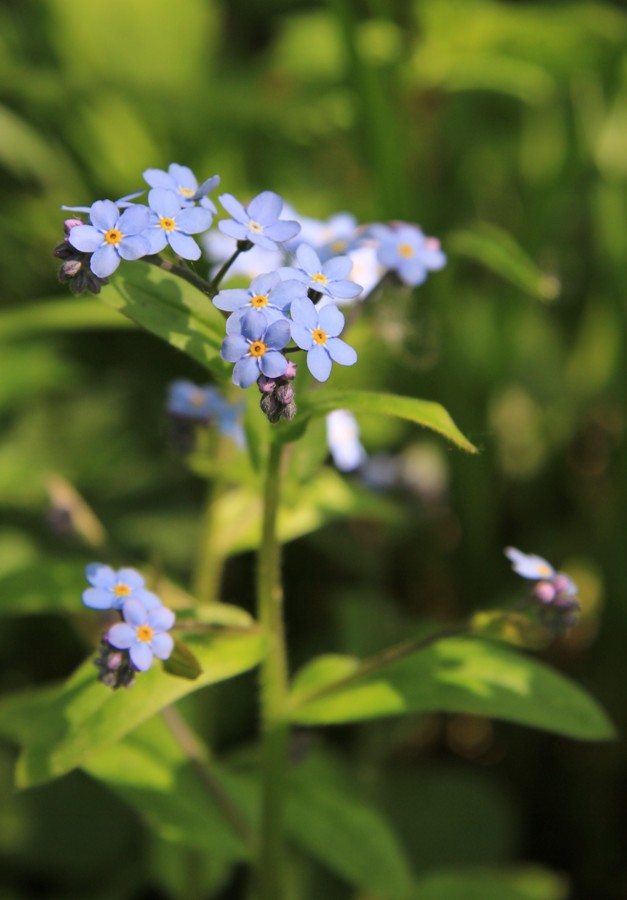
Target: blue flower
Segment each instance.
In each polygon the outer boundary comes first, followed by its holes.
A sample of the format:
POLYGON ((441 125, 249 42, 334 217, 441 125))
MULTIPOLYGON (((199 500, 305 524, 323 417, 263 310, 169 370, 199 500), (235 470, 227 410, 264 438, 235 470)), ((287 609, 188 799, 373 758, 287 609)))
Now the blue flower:
POLYGON ((334 464, 340 471, 349 472, 358 468, 367 459, 365 450, 359 439, 359 427, 353 414, 346 410, 338 409, 328 414, 326 418, 326 428, 327 442, 334 464))
POLYGON ((213 299, 214 305, 220 310, 233 313, 228 319, 226 328, 227 334, 239 331, 239 323, 243 317, 249 310, 254 309, 263 311, 269 324, 285 317, 290 304, 297 296, 303 296, 306 292, 301 283, 295 280, 283 281, 277 271, 260 275, 253 279, 248 289, 227 289, 219 292, 213 299))
POLYGON ((219 198, 222 205, 232 218, 220 221, 217 225, 222 232, 239 241, 249 241, 269 250, 275 249, 277 243, 285 242, 299 233, 300 229, 298 222, 291 220, 278 220, 284 203, 282 198, 274 192, 266 191, 257 195, 246 208, 230 194, 224 194, 219 198))
POLYGON ((208 230, 211 225, 213 216, 209 210, 195 206, 181 208, 177 195, 170 190, 155 187, 149 192, 148 201, 152 211, 150 227, 146 234, 150 242, 150 254, 159 253, 168 243, 177 255, 185 259, 196 260, 201 257, 201 248, 190 235, 208 230))
POLYGON ((334 257, 323 264, 314 249, 306 244, 300 244, 297 250, 296 255, 300 268, 286 267, 279 270, 282 277, 296 279, 307 285, 310 289, 333 299, 347 299, 356 297, 362 290, 361 286, 346 279, 352 270, 353 264, 352 260, 346 256, 334 257))
POLYGON ((519 550, 513 547, 507 547, 504 551, 505 554, 512 563, 513 570, 518 574, 527 579, 536 580, 549 580, 553 578, 556 573, 554 568, 542 557, 532 554, 526 554, 519 550))
POLYGON ((205 181, 199 186, 196 177, 190 168, 172 162, 166 171, 158 169, 148 169, 144 171, 143 176, 146 182, 153 188, 159 188, 172 191, 177 195, 179 206, 186 207, 193 206, 197 200, 205 208, 214 214, 218 211, 214 203, 206 196, 219 185, 220 179, 217 174, 205 181))
MULTIPOLYGON (((143 194, 146 191, 143 189, 124 196, 113 202, 119 209, 123 209, 133 205, 133 201, 143 194)), ((70 211, 88 213, 91 211, 91 207, 87 206, 69 206, 63 205, 59 208, 66 211, 70 211)), ((81 220, 80 224, 83 224, 81 220)))
POLYGON ((110 566, 99 563, 92 563, 86 566, 85 572, 87 580, 93 586, 83 591, 82 598, 86 606, 98 610, 115 609, 120 610, 125 602, 130 599, 137 600, 147 611, 162 605, 158 597, 146 589, 144 578, 135 570, 131 568, 123 568, 117 571, 113 570, 110 566))
POLYGON ((319 381, 326 381, 330 374, 333 361, 342 365, 352 365, 358 360, 355 350, 338 337, 344 326, 344 316, 335 306, 330 304, 318 310, 309 298, 294 300, 291 306, 292 324, 291 329, 293 339, 301 349, 307 350, 307 365, 312 375, 319 381))
POLYGON ((174 626, 175 614, 169 609, 163 606, 149 610, 137 599, 128 599, 124 604, 122 610, 124 621, 113 625, 105 637, 110 645, 117 649, 129 651, 130 660, 135 668, 140 671, 146 671, 151 667, 154 655, 161 660, 169 659, 174 646, 174 640, 167 632, 174 626))
POLYGON ((229 403, 216 388, 209 386, 199 386, 189 381, 181 379, 171 383, 168 388, 168 395, 166 407, 168 413, 172 416, 204 424, 214 421, 220 433, 232 439, 239 446, 245 446, 245 437, 240 420, 243 409, 243 405, 229 403))
POLYGON ((426 237, 418 226, 400 222, 386 226, 378 225, 372 226, 369 232, 379 242, 378 253, 379 260, 386 269, 395 271, 402 282, 411 286, 419 285, 426 280, 428 271, 434 271, 442 269, 446 263, 446 257, 441 248, 440 243, 436 238, 426 237))
POLYGON ((71 228, 68 238, 69 243, 78 250, 92 254, 90 265, 92 272, 100 278, 105 278, 114 272, 119 266, 121 259, 134 260, 150 253, 150 243, 145 233, 150 223, 150 210, 142 205, 132 205, 121 214, 116 204, 109 200, 103 200, 94 202, 90 209, 90 217, 91 225, 77 225, 71 228))
POLYGON ((238 324, 239 332, 230 334, 223 341, 220 355, 226 362, 235 362, 233 373, 233 383, 245 389, 253 384, 261 374, 271 378, 276 378, 284 374, 288 367, 288 360, 279 351, 285 347, 290 339, 290 322, 286 319, 280 319, 268 324, 265 314, 260 310, 249 310, 238 324))

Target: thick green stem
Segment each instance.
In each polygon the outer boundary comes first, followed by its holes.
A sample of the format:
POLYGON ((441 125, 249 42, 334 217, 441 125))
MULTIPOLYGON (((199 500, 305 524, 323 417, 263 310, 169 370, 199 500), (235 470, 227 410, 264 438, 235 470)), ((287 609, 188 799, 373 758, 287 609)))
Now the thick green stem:
POLYGON ((283 602, 280 567, 280 548, 275 534, 280 494, 281 445, 270 443, 264 499, 262 538, 259 553, 257 575, 258 618, 268 638, 268 649, 261 667, 262 761, 261 812, 259 850, 256 875, 259 900, 284 900, 283 848, 283 824, 289 730, 284 718, 288 692, 286 655, 282 606, 283 602))
POLYGON ((223 554, 216 547, 215 512, 215 507, 220 491, 220 486, 217 480, 212 480, 207 487, 205 506, 201 523, 199 542, 193 581, 193 593, 199 605, 220 602, 219 596, 224 562, 223 554))

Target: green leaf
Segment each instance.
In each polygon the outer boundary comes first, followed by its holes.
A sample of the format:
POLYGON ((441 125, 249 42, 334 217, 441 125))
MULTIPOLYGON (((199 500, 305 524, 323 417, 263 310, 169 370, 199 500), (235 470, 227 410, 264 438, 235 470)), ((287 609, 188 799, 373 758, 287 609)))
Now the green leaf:
POLYGON ((225 379, 230 368, 220 359, 219 352, 224 335, 224 320, 209 298, 184 280, 149 265, 135 262, 124 266, 113 277, 109 286, 104 287, 98 297, 108 306, 119 311, 142 327, 189 355, 220 379, 225 379))
POLYGON ((289 836, 314 858, 353 885, 373 892, 382 898, 401 900, 410 896, 412 881, 411 869, 398 840, 381 812, 360 798, 347 785, 347 774, 337 767, 330 758, 314 754, 295 768, 290 779, 286 815, 286 826, 289 836))
POLYGON ((165 671, 174 676, 195 680, 202 674, 202 667, 197 658, 183 641, 176 637, 174 647, 169 659, 165 662, 163 667, 165 671))
POLYGON ((0 335, 4 341, 42 333, 46 334, 50 332, 94 329, 125 328, 133 327, 133 323, 113 309, 95 303, 93 298, 81 299, 77 298, 60 300, 56 298, 5 311, 0 314, 0 335))
POLYGON ((522 613, 502 610, 477 611, 471 618, 471 633, 487 638, 534 650, 540 650, 546 648, 553 641, 553 636, 549 630, 537 622, 522 613))
POLYGON ((92 755, 81 767, 90 774, 105 783, 126 802, 135 808, 148 825, 164 840, 203 850, 213 859, 236 861, 249 858, 249 850, 224 814, 224 797, 231 806, 233 802, 225 795, 218 767, 209 759, 203 762, 209 777, 201 778, 198 770, 189 760, 162 718, 154 717, 118 743, 92 755))
POLYGON ((418 880, 412 897, 416 900, 505 900, 566 900, 570 893, 566 879, 541 867, 526 866, 506 869, 469 868, 452 872, 440 872, 427 874, 418 880))
POLYGON ((322 392, 310 397, 302 409, 303 414, 321 415, 336 409, 347 409, 354 412, 398 417, 426 427, 442 435, 466 451, 474 454, 478 450, 459 430, 444 407, 437 403, 398 395, 366 391, 350 390, 351 391, 322 392))
POLYGON ((614 735, 613 726, 600 706, 581 688, 539 661, 512 651, 500 645, 471 638, 447 638, 412 653, 404 653, 391 661, 392 651, 382 655, 380 665, 373 659, 360 666, 353 658, 322 657, 311 662, 296 676, 291 695, 291 722, 306 725, 335 724, 360 721, 392 715, 438 711, 477 714, 510 721, 584 740, 611 739, 614 735))
POLYGON ((78 565, 74 562, 57 562, 50 559, 31 563, 22 568, 10 572, 0 579, 0 615, 23 615, 66 611, 77 612, 77 600, 85 589, 85 579, 82 565, 78 565))
POLYGON ((24 788, 59 776, 85 762, 92 754, 114 745, 124 736, 165 706, 198 689, 234 676, 255 666, 264 654, 264 640, 259 630, 239 633, 197 634, 186 636, 186 641, 202 667, 203 673, 194 681, 169 676, 157 665, 147 672, 139 674, 135 684, 129 689, 112 691, 96 680, 96 671, 92 660, 87 660, 65 684, 53 690, 45 689, 45 700, 40 702, 37 694, 11 698, 0 704, 0 732, 12 731, 6 719, 17 716, 26 743, 18 764, 17 775, 18 784, 24 788), (29 728, 29 715, 34 709, 36 714, 29 728))
POLYGON ((451 253, 463 256, 481 264, 530 296, 546 301, 553 300, 558 296, 560 287, 556 278, 543 272, 509 234, 498 227, 484 223, 479 223, 472 229, 456 231, 447 238, 447 246, 451 253))

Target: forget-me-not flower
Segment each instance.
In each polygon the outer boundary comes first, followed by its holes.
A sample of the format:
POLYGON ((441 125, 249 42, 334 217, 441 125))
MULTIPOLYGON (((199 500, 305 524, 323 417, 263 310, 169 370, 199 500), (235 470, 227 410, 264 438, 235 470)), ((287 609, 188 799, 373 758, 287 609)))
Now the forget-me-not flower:
POLYGON ((163 606, 149 610, 138 600, 130 599, 124 603, 122 610, 124 621, 113 625, 105 637, 110 645, 119 650, 128 650, 132 664, 138 671, 146 671, 151 667, 154 655, 161 660, 167 660, 171 654, 174 646, 174 639, 167 633, 175 623, 175 614, 169 609, 163 606))
POLYGON ((357 360, 357 354, 355 350, 338 337, 344 326, 344 316, 336 306, 330 304, 318 310, 308 297, 292 301, 291 307, 292 323, 291 330, 294 341, 302 349, 307 350, 307 365, 312 375, 319 381, 326 381, 330 374, 333 361, 342 365, 353 365, 357 360))
POLYGON ((71 228, 68 237, 69 243, 79 251, 91 253, 90 267, 93 273, 103 279, 114 272, 119 266, 121 259, 134 260, 150 253, 150 243, 146 235, 146 230, 150 223, 150 210, 144 205, 132 205, 121 213, 115 203, 108 199, 94 202, 90 209, 90 224, 77 225, 71 228))
POLYGON ((299 233, 300 227, 297 221, 279 219, 283 206, 283 200, 279 195, 271 191, 265 191, 257 195, 246 208, 231 194, 222 194, 219 199, 222 205, 232 218, 220 221, 217 226, 225 234, 239 241, 248 241, 270 250, 275 249, 277 244, 285 242, 299 233))
POLYGON ((167 412, 173 417, 206 425, 211 422, 215 423, 220 433, 230 438, 239 446, 245 446, 245 437, 241 421, 243 410, 242 404, 229 403, 217 388, 209 385, 199 386, 188 380, 180 379, 169 383, 166 406, 167 412))
POLYGON ((123 568, 116 571, 109 566, 99 563, 92 563, 86 566, 85 572, 87 580, 93 586, 83 591, 82 598, 85 605, 91 608, 101 610, 112 609, 121 610, 124 603, 131 598, 142 604, 145 609, 150 610, 162 605, 160 599, 153 593, 145 588, 145 580, 137 571, 131 568, 123 568))
POLYGON ((201 257, 201 250, 198 244, 190 235, 209 230, 213 216, 210 210, 196 206, 181 207, 176 194, 169 190, 161 188, 153 188, 148 195, 149 206, 152 212, 150 226, 146 233, 149 240, 151 254, 159 253, 168 243, 177 255, 185 259, 196 260, 201 257))
POLYGON ((301 283, 295 279, 283 281, 277 271, 256 276, 251 283, 249 289, 226 289, 219 292, 213 299, 214 305, 220 310, 233 313, 227 321, 226 329, 228 334, 239 331, 239 322, 250 309, 262 310, 269 324, 279 319, 286 317, 291 302, 299 296, 304 296, 306 291, 301 283))
POLYGON ((214 203, 206 196, 220 184, 220 177, 215 175, 205 181, 199 186, 198 181, 192 170, 188 167, 175 163, 171 163, 166 171, 158 169, 148 169, 143 172, 144 180, 153 188, 159 188, 172 191, 177 195, 180 206, 187 207, 194 205, 197 201, 205 208, 215 214, 217 209, 214 203))
POLYGON ((279 270, 282 277, 288 279, 296 279, 307 285, 310 289, 333 299, 348 299, 356 297, 362 290, 361 286, 347 279, 353 267, 352 261, 346 256, 335 257, 323 263, 313 248, 306 244, 300 244, 296 252, 299 267, 284 267, 279 270))
POLYGON ((223 342, 220 355, 226 361, 235 363, 232 379, 235 384, 245 389, 253 384, 261 374, 271 378, 276 378, 283 375, 288 367, 288 360, 280 352, 290 340, 290 322, 283 317, 269 324, 263 310, 249 310, 238 324, 239 331, 228 335, 223 342))
POLYGON ((441 249, 440 241, 432 237, 426 237, 417 225, 400 222, 389 225, 374 225, 368 231, 379 243, 378 250, 378 259, 386 269, 396 272, 401 281, 410 286, 417 286, 426 280, 428 272, 442 269, 446 263, 446 256, 441 249))

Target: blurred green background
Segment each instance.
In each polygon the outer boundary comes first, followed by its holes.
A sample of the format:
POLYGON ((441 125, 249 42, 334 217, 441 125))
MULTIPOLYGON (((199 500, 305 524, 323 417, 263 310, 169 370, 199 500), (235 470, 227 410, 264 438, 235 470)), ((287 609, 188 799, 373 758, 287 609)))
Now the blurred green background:
MULTIPOLYGON (((627 214, 627 18, 621 4, 487 0, 270 0, 255 5, 247 0, 110 0, 106 4, 61 0, 16 0, 0 5, 0 162, 3 293, 0 314, 0 615, 0 688, 3 693, 68 674, 98 639, 79 609, 82 566, 95 552, 60 530, 49 500, 73 485, 130 560, 153 562, 182 584, 188 582, 204 485, 186 471, 169 446, 163 408, 166 384, 175 377, 205 380, 197 365, 146 334, 105 324, 97 299, 72 298, 57 282, 52 248, 63 238, 61 206, 120 196, 142 186, 141 171, 179 161, 245 200, 263 189, 277 190, 303 215, 322 217, 347 209, 364 222, 406 219, 441 237, 450 265, 414 292, 403 292, 372 312, 382 343, 336 383, 389 390, 442 402, 482 454, 472 458, 409 426, 359 418, 367 450, 401 455, 403 486, 390 492, 396 515, 329 524, 286 549, 288 625, 294 665, 325 649, 366 654, 405 634, 416 620, 456 620, 473 610, 514 600, 518 587, 501 550, 508 543, 545 556, 579 581, 584 612, 580 626, 545 656, 602 700, 621 732, 626 723, 627 634, 625 392, 624 328, 627 214)), ((404 841, 418 874, 473 865, 498 867, 531 862, 552 871, 533 897, 619 900, 627 896, 627 760, 622 742, 595 747, 461 715, 333 729, 325 740, 351 762, 351 778, 385 809, 404 841)), ((17 796, 10 785, 14 750, 8 743, 0 755, 0 898, 184 897, 183 849, 151 837, 131 810, 81 773, 17 796)), ((222 685, 216 693, 219 746, 227 753, 256 733, 253 676, 222 685)), ((243 553, 228 566, 224 599, 249 604, 253 562, 243 553)), ((335 875, 308 873, 311 897, 356 897, 335 875)), ((239 897, 237 874, 224 878, 222 897, 239 897)), ((86 527, 96 542, 98 527, 87 514, 86 527)))

